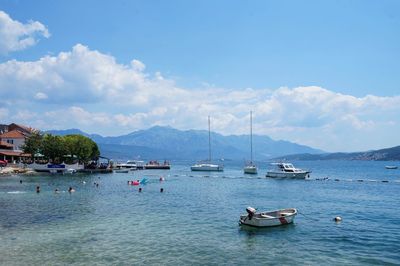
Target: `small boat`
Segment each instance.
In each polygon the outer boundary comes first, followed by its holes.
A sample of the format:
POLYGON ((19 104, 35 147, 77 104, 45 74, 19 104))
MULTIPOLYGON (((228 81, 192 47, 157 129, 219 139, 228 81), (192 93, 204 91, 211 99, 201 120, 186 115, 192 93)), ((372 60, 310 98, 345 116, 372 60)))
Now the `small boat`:
POLYGON ((386 169, 398 169, 398 166, 385 166, 386 169))
POLYGON ((251 207, 246 208, 247 215, 241 215, 239 221, 240 225, 244 225, 256 227, 269 227, 283 225, 293 223, 294 219, 297 214, 297 210, 294 208, 290 208, 271 211, 261 212, 257 213, 255 208, 251 207))
POLYGON ((196 163, 197 164, 191 166, 191 171, 223 171, 224 167, 221 163, 221 165, 217 164, 212 164, 211 153, 211 139, 210 120, 210 116, 208 116, 208 139, 209 145, 208 149, 209 153, 208 159, 206 162, 202 162, 196 163))
POLYGON ((267 171, 266 177, 279 178, 293 178, 304 179, 310 175, 311 171, 301 170, 303 169, 296 168, 290 163, 273 163, 271 164, 275 166, 275 169, 267 171))
POLYGON ((116 173, 129 173, 129 169, 117 169, 113 171, 116 173))
POLYGON ((138 164, 137 161, 131 160, 129 160, 125 163, 117 163, 116 166, 117 168, 121 168, 136 169, 138 168, 138 164))

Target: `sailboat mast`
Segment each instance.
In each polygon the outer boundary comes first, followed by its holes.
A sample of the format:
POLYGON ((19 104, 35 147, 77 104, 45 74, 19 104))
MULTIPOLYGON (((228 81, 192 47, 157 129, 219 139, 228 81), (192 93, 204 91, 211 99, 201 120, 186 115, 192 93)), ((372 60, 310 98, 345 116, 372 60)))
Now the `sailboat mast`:
POLYGON ((251 163, 253 163, 253 148, 252 133, 252 111, 250 111, 250 134, 251 150, 251 163))
POLYGON ((211 164, 211 140, 210 125, 210 116, 208 116, 208 122, 209 138, 209 161, 211 164))

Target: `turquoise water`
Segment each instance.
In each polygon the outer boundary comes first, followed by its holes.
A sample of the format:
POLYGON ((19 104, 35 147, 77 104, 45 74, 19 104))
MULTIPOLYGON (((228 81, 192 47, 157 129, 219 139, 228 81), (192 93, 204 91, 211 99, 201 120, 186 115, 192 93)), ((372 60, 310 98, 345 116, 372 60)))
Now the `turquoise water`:
POLYGON ((400 204, 400 170, 388 170, 384 169, 385 162, 358 162, 327 161, 323 162, 294 162, 297 167, 312 169, 312 180, 277 180, 264 178, 265 165, 258 176, 246 176, 242 174, 242 165, 228 162, 223 173, 195 173, 188 171, 189 167, 176 165, 169 171, 140 171, 128 174, 124 174, 20 177, 0 177, 0 265, 39 265, 43 264, 108 265, 112 264, 125 265, 140 264, 187 265, 232 265, 305 264, 309 265, 332 264, 370 265, 385 264, 400 264, 400 215, 398 211, 400 204), (291 207, 298 208, 299 214, 292 225, 263 229, 243 228, 238 225, 238 219, 248 205, 264 210, 291 207), (127 180, 140 179, 145 176, 149 179, 149 183, 142 186, 143 190, 140 194, 137 187, 127 185, 127 180), (339 214, 344 219, 340 224, 331 220, 339 214), (65 191, 70 186, 76 187, 76 192, 71 194, 65 191), (42 193, 36 194, 35 186, 40 184, 42 193), (158 173, 167 179, 162 182, 158 182, 158 173), (58 194, 53 192, 56 187, 64 191, 58 194), (165 191, 160 194, 161 186, 165 191), (97 188, 93 182, 100 184, 97 188))

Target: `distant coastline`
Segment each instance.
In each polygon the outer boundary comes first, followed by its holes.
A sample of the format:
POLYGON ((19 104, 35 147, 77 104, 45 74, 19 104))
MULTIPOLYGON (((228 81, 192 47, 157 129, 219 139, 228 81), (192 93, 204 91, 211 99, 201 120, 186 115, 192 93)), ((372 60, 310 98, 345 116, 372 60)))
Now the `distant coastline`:
POLYGON ((313 154, 307 153, 288 155, 274 158, 277 160, 312 160, 310 161, 317 160, 351 160, 374 161, 400 161, 400 146, 396 146, 394 147, 363 152, 360 152, 342 153, 343 152, 331 153, 313 154))

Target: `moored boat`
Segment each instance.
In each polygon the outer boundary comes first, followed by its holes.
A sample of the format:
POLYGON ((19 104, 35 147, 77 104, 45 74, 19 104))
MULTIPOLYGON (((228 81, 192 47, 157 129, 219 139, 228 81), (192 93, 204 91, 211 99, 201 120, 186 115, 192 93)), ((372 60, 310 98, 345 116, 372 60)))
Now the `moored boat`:
POLYGON ((267 227, 278 226, 293 223, 294 219, 297 214, 297 210, 294 208, 281 209, 272 211, 260 212, 257 213, 255 208, 247 207, 246 210, 247 214, 241 215, 239 221, 240 225, 244 225, 256 227, 267 227))
POLYGON ((385 166, 386 169, 398 169, 398 166, 385 166))
POLYGON ((253 153, 252 128, 252 112, 250 112, 250 156, 251 160, 250 160, 249 164, 246 165, 243 170, 245 174, 257 174, 257 167, 253 162, 253 153))
POLYGON ((207 163, 198 163, 192 166, 191 167, 191 171, 223 171, 223 166, 215 164, 207 163))
POLYGON ((129 169, 115 169, 114 172, 117 173, 129 173, 129 169))
POLYGON ((291 178, 304 179, 310 175, 311 171, 301 170, 303 169, 296 168, 290 163, 273 163, 271 164, 275 166, 275 169, 267 171, 266 177, 279 178, 291 178))
POLYGON ((211 139, 210 120, 210 116, 208 116, 208 139, 209 145, 208 149, 209 153, 208 160, 205 162, 199 162, 191 166, 191 171, 223 171, 224 167, 222 164, 212 164, 211 153, 211 139))

